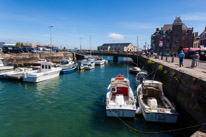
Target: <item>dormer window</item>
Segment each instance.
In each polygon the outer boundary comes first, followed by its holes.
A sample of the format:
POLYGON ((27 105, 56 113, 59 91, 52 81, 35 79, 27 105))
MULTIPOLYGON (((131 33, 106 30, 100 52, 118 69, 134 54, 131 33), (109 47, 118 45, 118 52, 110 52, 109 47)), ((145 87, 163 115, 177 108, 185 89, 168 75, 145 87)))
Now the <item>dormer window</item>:
POLYGON ((44 69, 44 65, 42 65, 42 69, 44 69))
POLYGON ((51 66, 49 64, 48 69, 51 69, 51 66))
POLYGON ((47 65, 45 65, 45 69, 47 69, 47 65))

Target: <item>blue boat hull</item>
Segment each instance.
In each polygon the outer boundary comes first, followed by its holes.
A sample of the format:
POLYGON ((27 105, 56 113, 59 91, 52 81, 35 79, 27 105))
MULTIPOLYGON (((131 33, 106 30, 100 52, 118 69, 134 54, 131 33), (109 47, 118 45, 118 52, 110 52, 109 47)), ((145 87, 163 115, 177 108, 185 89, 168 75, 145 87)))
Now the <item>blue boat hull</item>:
POLYGON ((61 70, 60 73, 61 74, 67 74, 75 71, 76 67, 74 68, 66 68, 61 70))

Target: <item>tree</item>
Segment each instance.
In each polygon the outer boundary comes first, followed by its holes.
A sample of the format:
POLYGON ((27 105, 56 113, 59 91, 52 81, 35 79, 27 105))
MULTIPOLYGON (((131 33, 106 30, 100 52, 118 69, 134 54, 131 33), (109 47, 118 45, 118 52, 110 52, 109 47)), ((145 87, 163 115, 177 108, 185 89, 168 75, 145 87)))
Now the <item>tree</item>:
POLYGON ((63 49, 65 52, 66 48, 65 45, 63 49))
POLYGON ((20 47, 24 47, 24 43, 22 43, 21 42, 20 47))
POLYGON ((17 47, 21 47, 21 43, 19 42, 17 42, 15 46, 17 47))

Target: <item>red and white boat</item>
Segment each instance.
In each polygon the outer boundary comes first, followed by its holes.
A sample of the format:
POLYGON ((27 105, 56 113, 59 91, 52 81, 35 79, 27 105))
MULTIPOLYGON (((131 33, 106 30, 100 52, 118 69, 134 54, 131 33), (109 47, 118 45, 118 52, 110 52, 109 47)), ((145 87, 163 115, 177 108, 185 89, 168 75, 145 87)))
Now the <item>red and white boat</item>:
POLYGON ((136 74, 140 72, 142 70, 138 67, 131 67, 133 68, 129 68, 129 72, 132 73, 136 74))
POLYGON ((39 60, 38 61, 33 63, 32 69, 35 70, 37 70, 41 68, 41 63, 44 63, 48 61, 45 59, 41 59, 39 60))
POLYGON ((136 109, 136 100, 134 97, 133 91, 132 90, 128 79, 123 77, 123 75, 119 75, 116 77, 111 79, 111 83, 109 85, 107 89, 106 100, 106 115, 109 117, 128 117, 133 118, 135 117, 136 109))

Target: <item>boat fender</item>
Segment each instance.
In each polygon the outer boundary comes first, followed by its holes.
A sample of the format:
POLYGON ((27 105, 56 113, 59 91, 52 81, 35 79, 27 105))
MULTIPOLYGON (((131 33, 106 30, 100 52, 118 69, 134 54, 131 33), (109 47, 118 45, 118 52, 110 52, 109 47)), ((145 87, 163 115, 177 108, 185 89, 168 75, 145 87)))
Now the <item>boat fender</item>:
POLYGON ((137 107, 136 110, 136 114, 141 114, 142 112, 141 111, 141 107, 137 107))
POLYGON ((112 93, 116 93, 117 91, 115 87, 114 86, 111 90, 112 93))

